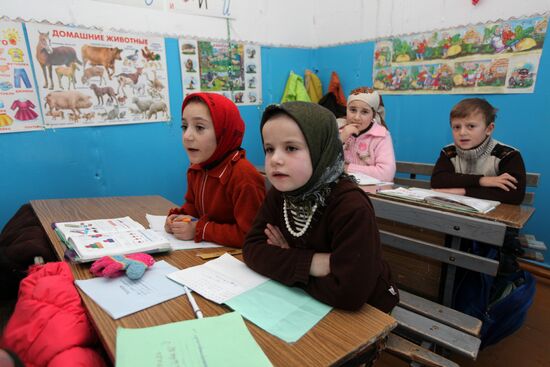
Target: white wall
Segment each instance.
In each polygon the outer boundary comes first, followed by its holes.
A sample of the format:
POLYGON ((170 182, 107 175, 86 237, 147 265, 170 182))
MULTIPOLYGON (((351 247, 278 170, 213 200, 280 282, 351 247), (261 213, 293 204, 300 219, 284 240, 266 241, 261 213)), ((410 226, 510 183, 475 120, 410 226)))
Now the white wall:
MULTIPOLYGON (((306 47, 315 47, 364 41, 386 36, 420 32, 450 27, 545 13, 550 11, 550 0, 480 0, 477 6, 472 5, 470 0, 248 0, 231 0, 231 39, 259 43, 263 45, 306 47)), ((199 37, 203 39, 227 39, 227 27, 225 19, 167 12, 86 0, 0 0, 0 15, 15 19, 56 22, 136 33, 150 33, 173 37, 184 36, 199 37)))
MULTIPOLYGON (((0 0, 0 16, 6 16, 13 20, 19 18, 25 21, 41 21, 46 20, 53 23, 59 22, 66 25, 70 24, 87 27, 95 27, 107 30, 115 30, 136 33, 151 33, 171 37, 195 37, 203 39, 227 39, 227 25, 225 19, 185 14, 86 0, 0 0)), ((231 38, 238 41, 249 41, 264 45, 308 47, 314 47, 313 6, 315 0, 231 0, 231 38)))
POLYGON ((473 6, 471 0, 347 0, 343 1, 325 0, 315 0, 316 7, 314 19, 315 27, 315 39, 312 43, 318 46, 323 46, 364 41, 392 35, 399 35, 426 31, 511 18, 545 13, 550 11, 550 0, 480 0, 477 6, 473 6))

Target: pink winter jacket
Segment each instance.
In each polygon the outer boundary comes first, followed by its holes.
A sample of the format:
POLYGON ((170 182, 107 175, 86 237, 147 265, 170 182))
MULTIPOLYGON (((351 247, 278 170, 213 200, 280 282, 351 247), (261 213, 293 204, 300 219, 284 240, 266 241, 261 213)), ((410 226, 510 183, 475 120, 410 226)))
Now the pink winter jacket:
POLYGON ((28 276, 21 281, 17 303, 14 312, 7 325, 0 341, 0 346, 16 353, 26 367, 44 366, 51 367, 72 367, 76 366, 97 367, 104 367, 105 363, 100 355, 93 349, 97 344, 97 339, 91 324, 81 303, 80 297, 73 282, 73 277, 67 264, 63 262, 51 262, 41 266, 30 267, 28 276))
POLYGON ((360 172, 383 181, 393 182, 396 169, 395 158, 391 136, 388 130, 381 125, 375 123, 368 131, 356 137, 352 135, 346 141, 343 146, 344 150, 345 161, 349 164, 347 170, 349 173, 360 172))

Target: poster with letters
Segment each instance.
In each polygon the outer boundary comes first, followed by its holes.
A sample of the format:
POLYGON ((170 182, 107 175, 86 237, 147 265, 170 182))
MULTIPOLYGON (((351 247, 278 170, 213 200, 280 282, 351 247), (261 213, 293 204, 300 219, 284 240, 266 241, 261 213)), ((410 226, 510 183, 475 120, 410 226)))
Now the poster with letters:
POLYGON ((386 94, 439 94, 524 93, 533 93, 537 79, 539 60, 541 56, 548 25, 548 17, 538 17, 512 20, 404 36, 381 40, 376 43, 374 51, 373 76, 373 87, 386 94))
POLYGON ((234 101, 238 105, 260 105, 262 100, 261 59, 261 47, 256 45, 241 43, 215 42, 180 39, 179 44, 184 93, 186 95, 197 91, 219 93, 234 101))
POLYGON ((16 22, 0 21, 0 133, 20 132, 25 131, 40 130, 44 128, 31 69, 29 56, 22 25, 16 22))
POLYGON ((88 29, 31 23, 26 25, 38 87, 40 102, 43 108, 46 127, 78 127, 170 121, 170 112, 164 39, 160 37, 149 37, 88 29))

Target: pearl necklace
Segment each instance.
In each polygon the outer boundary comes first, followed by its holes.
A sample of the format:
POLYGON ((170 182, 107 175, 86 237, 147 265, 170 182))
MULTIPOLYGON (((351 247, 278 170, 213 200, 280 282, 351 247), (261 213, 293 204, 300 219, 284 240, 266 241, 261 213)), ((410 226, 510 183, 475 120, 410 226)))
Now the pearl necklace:
MULTIPOLYGON (((312 220, 314 214, 318 206, 317 203, 315 203, 310 213, 307 217, 306 221, 302 228, 298 231, 297 232, 292 229, 290 224, 289 221, 287 211, 288 213, 287 202, 285 198, 283 205, 283 211, 285 223, 287 229, 292 236, 297 237, 297 238, 302 236, 307 230, 312 220)), ((297 223, 296 219, 295 222, 297 223)), ((299 225, 296 226, 299 227, 299 225)))

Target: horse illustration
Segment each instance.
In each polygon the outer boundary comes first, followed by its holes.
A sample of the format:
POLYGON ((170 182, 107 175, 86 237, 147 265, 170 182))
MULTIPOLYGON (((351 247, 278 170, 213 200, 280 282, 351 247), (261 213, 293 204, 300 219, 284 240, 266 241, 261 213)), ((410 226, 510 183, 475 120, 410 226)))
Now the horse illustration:
POLYGON ((72 47, 61 46, 52 48, 49 36, 49 32, 43 33, 39 31, 39 37, 36 49, 36 58, 40 64, 42 69, 45 81, 44 88, 54 89, 54 81, 52 77, 52 65, 61 65, 70 66, 73 62, 82 65, 82 62, 77 57, 76 52, 72 47), (49 79, 47 78, 49 73, 49 79), (51 81, 51 86, 49 82, 49 81, 51 81))

